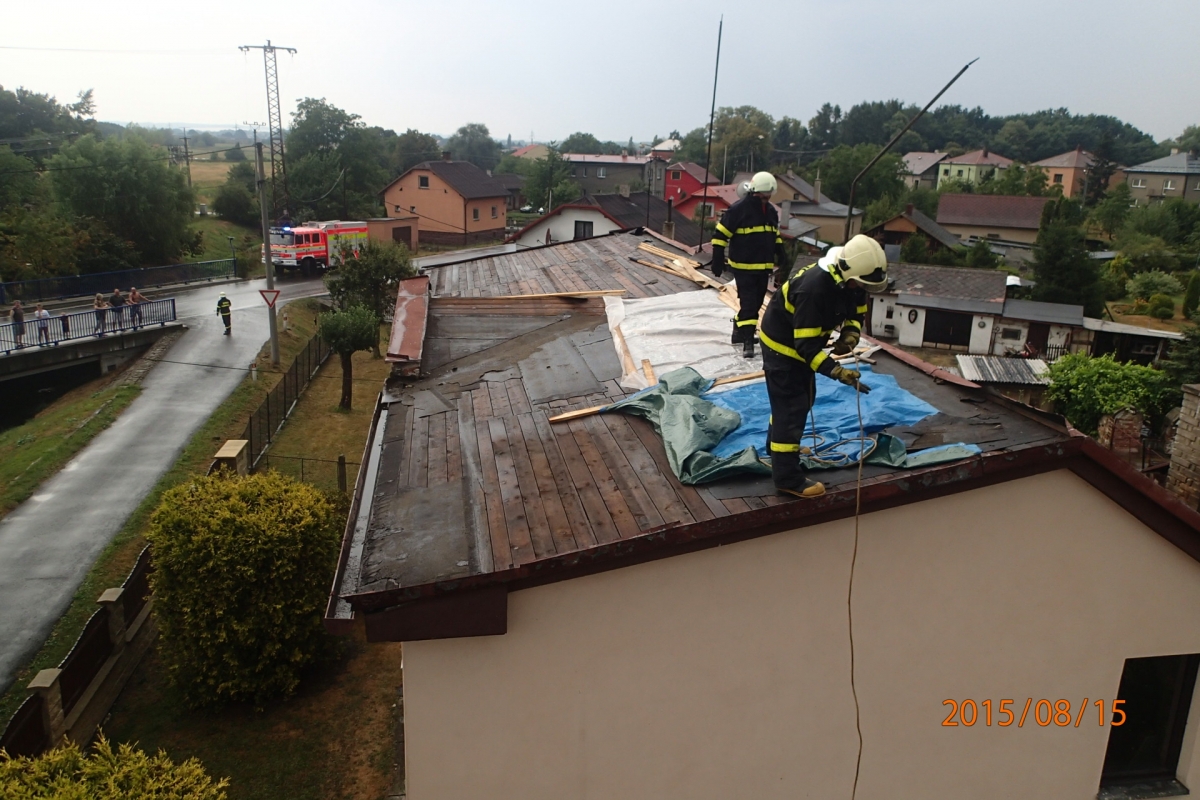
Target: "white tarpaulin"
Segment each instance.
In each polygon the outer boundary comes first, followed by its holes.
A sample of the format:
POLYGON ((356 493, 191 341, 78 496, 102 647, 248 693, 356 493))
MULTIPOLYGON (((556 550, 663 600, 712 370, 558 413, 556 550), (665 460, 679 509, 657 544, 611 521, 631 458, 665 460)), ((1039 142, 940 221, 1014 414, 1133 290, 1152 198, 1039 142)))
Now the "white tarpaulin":
POLYGON ((651 386, 641 370, 642 361, 648 358, 657 376, 688 365, 707 378, 714 379, 747 373, 762 368, 760 358, 747 359, 742 356, 741 347, 730 344, 734 311, 719 299, 715 290, 706 289, 650 298, 627 300, 617 297, 604 297, 610 330, 614 331, 614 343, 624 366, 620 385, 626 389, 639 390, 651 386), (622 353, 622 338, 628 349, 628 359, 622 353))

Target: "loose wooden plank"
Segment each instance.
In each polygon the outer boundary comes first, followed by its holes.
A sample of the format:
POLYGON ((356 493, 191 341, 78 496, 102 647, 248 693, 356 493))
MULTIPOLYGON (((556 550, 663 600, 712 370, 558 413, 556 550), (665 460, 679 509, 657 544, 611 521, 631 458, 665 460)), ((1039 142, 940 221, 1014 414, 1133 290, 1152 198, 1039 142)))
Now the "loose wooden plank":
POLYGON ((406 488, 410 486, 410 476, 412 440, 413 439, 412 428, 415 415, 415 410, 413 406, 408 406, 405 411, 405 417, 404 424, 401 430, 403 439, 399 470, 397 478, 397 487, 406 488))
POLYGON ((749 511, 750 507, 743 498, 729 498, 721 501, 728 511, 733 514, 749 511))
POLYGON ((600 494, 603 498, 604 505, 622 539, 637 535, 641 530, 614 477, 606 465, 598 447, 586 425, 584 420, 576 420, 567 424, 600 494))
POLYGON ((539 425, 545 426, 543 415, 541 423, 535 412, 516 416, 535 478, 556 552, 562 554, 580 549, 581 542, 593 541, 587 518, 571 485, 569 475, 552 439, 548 444, 543 438, 539 425))
POLYGON ((592 415, 598 413, 607 408, 608 404, 598 405, 563 413, 549 418, 550 423, 566 422, 575 419, 592 415))
POLYGON ((509 549, 513 562, 518 565, 528 563, 536 558, 530 535, 529 525, 504 420, 492 417, 488 422, 488 427, 498 480, 498 487, 508 534, 509 549))
POLYGON ((434 486, 447 482, 446 439, 447 412, 427 416, 428 425, 427 486, 434 486))
MULTIPOLYGON (((621 537, 597 485, 571 430, 565 425, 550 430, 555 442, 557 451, 561 454, 570 482, 588 520, 592 542, 586 543, 581 540, 578 528, 575 536, 582 546, 618 541, 621 537)), ((547 442, 547 453, 550 449, 547 442)))
POLYGON ((513 414, 529 413, 533 410, 529 399, 526 393, 523 382, 519 379, 514 378, 504 382, 505 389, 510 405, 511 410, 513 414))
POLYGON ((624 336, 618 324, 612 328, 612 333, 623 368, 623 375, 635 374, 638 370, 624 336))
POLYGON ((699 496, 715 516, 720 517, 727 516, 731 513, 726 506, 707 489, 703 487, 697 487, 696 490, 699 496))
POLYGON ((656 384, 658 380, 653 369, 653 367, 649 359, 642 359, 641 365, 643 374, 648 383, 652 385, 656 384))
POLYGON ((661 472, 653 457, 631 428, 631 417, 623 414, 612 414, 595 418, 598 422, 606 426, 636 476, 666 524, 691 522, 694 518, 669 481, 661 472))
MULTIPOLYGON (((479 413, 482 406, 481 402, 474 402, 473 407, 475 435, 487 515, 489 540, 491 544, 493 562, 496 570, 504 570, 512 567, 513 561, 509 543, 507 526, 495 457, 493 452, 487 416, 479 413)), ((487 394, 480 390, 473 390, 472 395, 487 394)))
POLYGON ((489 380, 482 383, 487 389, 491 401, 492 411, 492 417, 502 417, 511 414, 511 406, 503 381, 489 380))
POLYGON ((516 417, 508 417, 503 421, 520 491, 520 496, 524 506, 529 535, 535 558, 546 558, 556 554, 557 549, 546 508, 547 503, 536 475, 524 436, 524 430, 516 417))
POLYGON ((415 487, 424 487, 428 485, 428 477, 429 417, 418 417, 412 423, 412 445, 410 451, 409 485, 415 487))
POLYGON ((466 478, 465 485, 466 495, 472 528, 481 534, 476 550, 476 557, 480 571, 491 572, 495 568, 487 512, 487 502, 485 494, 471 398, 469 392, 461 395, 457 400, 457 433, 461 448, 462 473, 466 478))
POLYGON ((666 521, 642 484, 639 476, 618 444, 602 418, 596 417, 589 419, 582 423, 589 431, 603 460, 631 511, 640 530, 646 530, 663 526, 666 521))
POLYGON ((765 377, 764 370, 757 371, 719 379, 715 380, 712 385, 713 387, 765 377))

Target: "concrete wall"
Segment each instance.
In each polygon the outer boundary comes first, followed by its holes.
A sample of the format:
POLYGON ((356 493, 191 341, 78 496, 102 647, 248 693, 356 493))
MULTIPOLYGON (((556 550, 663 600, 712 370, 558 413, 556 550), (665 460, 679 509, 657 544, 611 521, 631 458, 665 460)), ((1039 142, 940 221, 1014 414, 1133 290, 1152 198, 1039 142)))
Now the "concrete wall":
MULTIPOLYGON (((843 520, 510 594, 507 635, 404 644, 407 786, 409 800, 619 798, 821 798, 849 796, 858 748, 849 667, 847 596, 854 521, 843 520)), ((854 582, 853 621, 857 689, 863 738, 859 798, 1094 798, 1110 730, 1091 718, 1079 727, 944 726, 947 699, 1014 699, 1018 715, 1025 699, 1114 699, 1126 658, 1200 652, 1200 565, 1073 474, 1059 471, 863 516, 854 582)), ((1200 786, 1199 716, 1193 711, 1178 775, 1185 785, 1200 786)))
POLYGON ((984 355, 988 354, 991 344, 992 333, 995 317, 991 315, 978 315, 973 315, 970 342, 968 352, 975 355, 984 355))
POLYGON ((1200 385, 1185 385, 1182 406, 1176 435, 1173 444, 1171 464, 1168 476, 1167 489, 1179 496, 1188 506, 1195 509, 1200 505, 1200 385))
POLYGON ((996 323, 996 334, 993 342, 992 355, 1003 356, 1010 352, 1020 352, 1023 348, 1028 336, 1028 323, 1023 321, 1003 319, 996 323), (1019 338, 1003 338, 1004 331, 1019 331, 1019 338))
POLYGON ((874 337, 895 338, 898 334, 900 322, 897 316, 896 301, 896 296, 889 294, 871 295, 874 306, 870 313, 870 335, 874 337), (892 325, 892 331, 886 330, 888 325, 892 325), (888 317, 888 311, 892 311, 892 317, 888 317))
POLYGON ((924 308, 913 308, 897 304, 894 313, 894 320, 896 320, 899 343, 903 346, 921 347, 924 340, 925 312, 924 308), (910 316, 914 316, 911 312, 916 312, 914 318, 910 321, 910 316))
POLYGON ((546 244, 546 234, 548 229, 554 242, 574 240, 574 222, 579 221, 591 221, 593 225, 593 236, 604 235, 620 229, 615 223, 596 209, 566 209, 561 212, 537 223, 515 240, 519 247, 532 247, 546 244))

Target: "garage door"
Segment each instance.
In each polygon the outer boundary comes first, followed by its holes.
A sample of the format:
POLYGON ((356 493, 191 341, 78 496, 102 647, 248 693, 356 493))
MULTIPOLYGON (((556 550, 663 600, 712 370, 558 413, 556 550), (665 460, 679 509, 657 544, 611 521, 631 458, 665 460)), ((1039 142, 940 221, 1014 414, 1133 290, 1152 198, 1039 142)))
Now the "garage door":
POLYGON ((970 343, 972 315, 968 314, 932 309, 928 309, 926 313, 926 317, 923 340, 928 343, 946 345, 968 347, 970 343))

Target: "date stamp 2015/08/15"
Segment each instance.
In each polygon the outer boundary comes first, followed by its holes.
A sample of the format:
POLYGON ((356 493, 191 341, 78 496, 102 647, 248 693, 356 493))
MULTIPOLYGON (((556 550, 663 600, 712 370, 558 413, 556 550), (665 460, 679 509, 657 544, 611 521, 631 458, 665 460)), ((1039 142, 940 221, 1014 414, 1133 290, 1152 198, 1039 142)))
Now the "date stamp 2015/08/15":
MULTIPOLYGON (((981 722, 986 726, 1008 727, 1016 723, 1016 727, 1024 727, 1028 719, 1041 727, 1079 727, 1091 706, 1095 707, 1095 716, 1088 715, 1090 719, 1095 719, 1101 728, 1105 723, 1105 700, 1101 699, 1089 704, 1089 700, 1085 698, 1074 713, 1072 703, 1064 698, 1056 701, 1027 698, 1018 717, 1011 707, 1015 701, 1011 699, 1001 699, 996 704, 993 718, 993 700, 975 701, 971 699, 960 701, 946 698, 941 705, 950 706, 950 712, 941 725, 947 727, 971 727, 981 722)), ((1126 701, 1119 699, 1110 702, 1109 706, 1112 717, 1110 724, 1114 727, 1122 726, 1126 720, 1126 712, 1121 707, 1126 701)))

